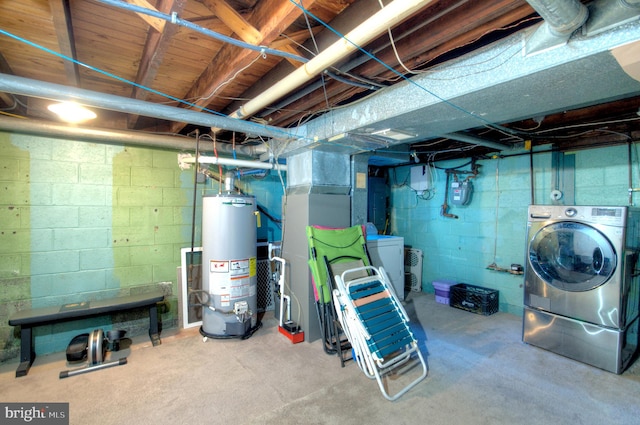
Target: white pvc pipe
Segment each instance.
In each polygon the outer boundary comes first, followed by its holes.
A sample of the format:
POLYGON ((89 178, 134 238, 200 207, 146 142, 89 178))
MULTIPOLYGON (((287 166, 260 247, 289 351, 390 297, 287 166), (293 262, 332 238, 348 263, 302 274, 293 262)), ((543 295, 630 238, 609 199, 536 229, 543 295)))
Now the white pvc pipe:
MULTIPOLYGON (((258 169, 276 170, 287 171, 287 165, 283 164, 259 162, 260 161, 243 160, 227 158, 206 156, 198 156, 198 163, 203 164, 225 165, 243 167, 258 169)), ((181 162, 186 163, 195 163, 195 157, 191 157, 187 158, 181 158, 181 162)))
POLYGON ((399 23, 434 0, 395 0, 368 19, 299 68, 252 100, 248 102, 230 115, 228 117, 244 119, 254 114, 307 82, 338 61, 346 57, 361 46, 366 44, 385 32, 391 27, 399 23))

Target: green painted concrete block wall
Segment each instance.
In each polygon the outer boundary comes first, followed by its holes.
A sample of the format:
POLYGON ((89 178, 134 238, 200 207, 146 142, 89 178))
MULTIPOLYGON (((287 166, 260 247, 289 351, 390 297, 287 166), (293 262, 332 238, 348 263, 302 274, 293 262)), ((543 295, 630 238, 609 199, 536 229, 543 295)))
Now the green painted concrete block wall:
MULTIPOLYGON (((454 161, 438 162, 434 181, 435 193, 430 200, 419 199, 408 186, 410 166, 396 168, 391 175, 391 233, 404 237, 407 245, 424 251, 422 290, 433 293, 433 280, 447 279, 500 290, 500 310, 521 315, 523 307, 523 276, 489 270, 487 266, 494 263, 500 267, 509 268, 512 263, 525 265, 527 210, 529 204, 552 204, 550 194, 553 189, 551 153, 538 153, 533 156, 533 176, 530 171, 529 155, 524 153, 503 158, 479 160, 480 174, 473 180, 474 190, 471 202, 466 206, 449 206, 449 212, 458 215, 458 219, 445 218, 440 213, 444 198, 445 173, 442 169, 458 167, 467 161, 454 161), (532 180, 534 196, 532 200, 532 180)), ((568 154, 575 155, 575 203, 581 205, 628 205, 629 172, 627 146, 578 151, 568 154)), ((633 180, 638 187, 638 157, 635 149, 633 155, 633 180)), ((461 170, 471 169, 468 165, 461 170)))
MULTIPOLYGON (((191 245, 193 214, 193 170, 179 169, 176 151, 110 145, 0 133, 0 361, 19 356, 19 333, 7 323, 10 314, 22 308, 62 305, 66 303, 143 292, 160 285, 167 295, 168 309, 162 316, 164 330, 178 326, 178 289, 177 268, 180 264, 180 249, 191 245)), ((99 327, 106 330, 115 327, 128 329, 130 336, 148 333, 148 315, 143 311, 130 314, 96 318, 38 327, 34 329, 36 354, 63 351, 73 336, 99 327)), ((242 179, 245 192, 255 195, 259 203, 279 217, 282 188, 279 177, 267 175, 242 179)), ((201 245, 201 196, 217 190, 217 182, 209 181, 198 185, 195 212, 195 246, 201 245)), ((277 224, 265 223, 263 233, 279 241, 280 235, 277 224)))

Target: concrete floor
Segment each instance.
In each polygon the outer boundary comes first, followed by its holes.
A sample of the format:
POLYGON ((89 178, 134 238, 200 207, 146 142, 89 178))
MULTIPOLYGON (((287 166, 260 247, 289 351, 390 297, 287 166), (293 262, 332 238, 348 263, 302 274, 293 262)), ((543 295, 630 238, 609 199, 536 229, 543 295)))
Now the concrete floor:
POLYGON ((134 338, 131 346, 116 353, 114 358, 127 356, 128 364, 59 380, 59 372, 68 369, 63 353, 38 357, 26 378, 14 378, 17 361, 0 364, 0 402, 68 402, 71 424, 256 424, 555 424, 640 424, 640 362, 636 362, 622 376, 609 373, 525 344, 521 342, 521 317, 503 313, 480 316, 436 303, 433 294, 409 293, 405 307, 413 319, 413 326, 429 365, 429 377, 394 403, 384 400, 375 381, 366 378, 352 361, 341 369, 337 357, 325 355, 319 342, 294 344, 278 333, 276 320, 268 312, 263 319, 264 326, 249 340, 202 340, 196 328, 163 335, 163 344, 153 348, 147 338, 134 338))

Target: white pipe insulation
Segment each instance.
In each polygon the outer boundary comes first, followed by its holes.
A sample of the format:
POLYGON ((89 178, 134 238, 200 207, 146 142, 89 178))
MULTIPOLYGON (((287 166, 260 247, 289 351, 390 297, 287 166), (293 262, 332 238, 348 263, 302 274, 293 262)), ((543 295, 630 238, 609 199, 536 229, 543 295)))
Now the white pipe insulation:
POLYGON ((355 28, 342 38, 325 49, 316 56, 255 98, 251 100, 229 115, 228 117, 244 119, 256 113, 282 97, 290 93, 357 49, 376 38, 386 31, 433 1, 434 0, 394 0, 355 28))
MULTIPOLYGON (((218 157, 204 156, 198 156, 198 163, 201 164, 225 165, 250 168, 255 169, 259 169, 287 171, 287 166, 283 164, 259 162, 255 161, 234 159, 218 157)), ((180 163, 188 164, 192 164, 196 162, 195 157, 190 157, 182 156, 178 158, 180 163)))

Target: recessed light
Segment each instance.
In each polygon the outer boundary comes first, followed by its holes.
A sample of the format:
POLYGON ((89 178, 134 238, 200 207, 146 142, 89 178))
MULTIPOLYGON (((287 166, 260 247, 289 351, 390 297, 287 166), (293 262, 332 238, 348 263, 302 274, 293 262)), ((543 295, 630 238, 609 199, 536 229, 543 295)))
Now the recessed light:
POLYGON ((78 123, 94 119, 98 116, 95 113, 81 105, 74 102, 62 102, 49 105, 47 109, 56 114, 62 120, 71 123, 78 123))

